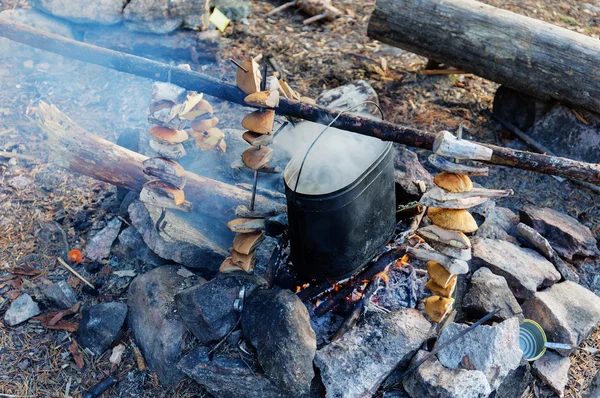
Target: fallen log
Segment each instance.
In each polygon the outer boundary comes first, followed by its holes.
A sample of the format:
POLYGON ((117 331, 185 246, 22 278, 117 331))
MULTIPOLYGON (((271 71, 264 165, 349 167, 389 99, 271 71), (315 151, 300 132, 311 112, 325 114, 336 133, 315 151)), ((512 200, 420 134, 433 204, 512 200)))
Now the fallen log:
MULTIPOLYGON (((0 19, 0 36, 14 41, 75 59, 154 80, 172 83, 189 90, 197 91, 245 106, 245 94, 237 87, 198 72, 190 71, 167 64, 82 43, 59 36, 32 29, 24 25, 0 19)), ((340 115, 340 111, 289 99, 281 98, 276 110, 278 114, 299 118, 323 124, 329 124, 335 119, 331 126, 348 131, 414 147, 432 149, 437 134, 430 133, 409 127, 349 114, 340 115)), ((564 158, 543 155, 486 144, 481 144, 493 150, 492 158, 485 163, 501 165, 600 184, 600 165, 596 165, 564 158)))
MULTIPOLYGON (((149 179, 143 172, 143 163, 148 157, 119 146, 84 130, 54 106, 40 101, 37 110, 40 128, 47 134, 47 146, 53 153, 52 160, 60 167, 121 187, 138 192, 149 179)), ((251 194, 243 189, 186 171, 186 183, 184 190, 186 198, 193 204, 193 210, 224 222, 223 226, 234 217, 235 208, 240 205, 246 205, 250 202, 251 194)), ((257 194, 255 206, 259 209, 278 209, 285 212, 284 206, 257 194)))
POLYGON ((600 73, 600 42, 596 39, 560 27, 471 0, 377 0, 368 28, 369 37, 478 75, 543 100, 553 99, 579 106, 595 112, 600 112, 600 84, 597 78, 600 73))

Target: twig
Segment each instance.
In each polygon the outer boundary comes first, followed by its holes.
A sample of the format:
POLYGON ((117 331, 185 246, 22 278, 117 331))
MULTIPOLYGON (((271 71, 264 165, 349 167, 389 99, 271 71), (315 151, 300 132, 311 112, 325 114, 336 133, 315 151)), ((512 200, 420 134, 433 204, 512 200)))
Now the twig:
POLYGON ((269 17, 271 16, 287 9, 295 5, 296 4, 296 0, 293 0, 278 7, 277 7, 269 12, 264 16, 269 17))
POLYGON ((419 73, 426 75, 440 75, 459 74, 465 74, 470 73, 463 70, 451 69, 425 69, 427 70, 423 70, 419 73))
POLYGON ((411 203, 405 206, 399 206, 396 212, 396 216, 399 221, 415 217, 423 212, 424 206, 420 203, 411 203))
POLYGON ((243 66, 233 59, 230 59, 230 63, 231 62, 235 65, 240 69, 246 73, 248 73, 248 70, 245 68, 243 66))
POLYGON ((82 281, 95 290, 95 286, 88 281, 76 271, 65 262, 62 258, 58 257, 57 258, 58 262, 82 281))
POLYGON ((33 156, 27 155, 11 152, 4 151, 0 151, 0 157, 7 158, 14 158, 26 160, 31 161, 39 162, 41 161, 37 158, 33 156))

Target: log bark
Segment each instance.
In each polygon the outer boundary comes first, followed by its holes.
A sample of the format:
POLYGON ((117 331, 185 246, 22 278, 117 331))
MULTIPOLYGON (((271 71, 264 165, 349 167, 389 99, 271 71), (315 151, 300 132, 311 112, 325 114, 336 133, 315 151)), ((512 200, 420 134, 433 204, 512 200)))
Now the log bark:
POLYGON ((544 22, 470 0, 377 0, 368 28, 369 37, 478 75, 543 100, 552 99, 577 105, 595 112, 600 112, 600 83, 597 78, 600 73, 600 42, 596 39, 544 22))
MULTIPOLYGON (((34 47, 86 62, 157 81, 172 83, 184 88, 200 92, 245 106, 245 94, 237 87, 198 72, 190 71, 167 64, 82 43, 59 36, 32 29, 24 25, 0 19, 0 36, 34 47)), ((344 130, 424 149, 432 149, 436 134, 405 126, 349 114, 339 115, 340 111, 289 99, 282 98, 276 110, 278 114, 294 117, 322 124, 328 124, 337 117, 332 126, 344 130)), ((492 158, 487 163, 517 168, 600 184, 600 165, 575 161, 570 159, 543 155, 486 144, 481 144, 493 150, 492 158)))
MULTIPOLYGON (((148 157, 124 148, 88 132, 72 121, 54 106, 40 102, 37 112, 40 127, 47 135, 48 148, 53 152, 53 162, 61 167, 114 185, 138 192, 149 179, 143 172, 143 163, 148 157)), ((186 183, 184 190, 186 199, 191 202, 195 211, 225 222, 229 221, 235 217, 234 212, 236 207, 243 204, 247 205, 250 201, 251 194, 243 189, 185 171, 186 183)), ((256 208, 261 209, 283 208, 284 206, 274 202, 258 194, 256 200, 256 208)))

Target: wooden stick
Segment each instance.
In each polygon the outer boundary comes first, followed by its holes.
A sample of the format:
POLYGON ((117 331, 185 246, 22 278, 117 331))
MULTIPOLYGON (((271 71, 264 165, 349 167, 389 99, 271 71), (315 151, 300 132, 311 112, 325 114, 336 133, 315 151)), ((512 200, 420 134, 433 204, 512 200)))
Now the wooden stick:
POLYGON ((31 161, 39 162, 41 161, 37 158, 29 155, 20 154, 11 152, 4 151, 0 151, 0 157, 7 158, 16 158, 31 161))
POLYGON ((62 258, 58 257, 57 258, 58 262, 78 278, 85 283, 90 287, 93 289, 96 289, 95 286, 88 281, 75 270, 66 263, 62 258))
POLYGON ((469 73, 463 70, 453 69, 424 69, 426 70, 421 70, 420 74, 429 75, 440 75, 459 74, 465 74, 469 73))
MULTIPOLYGON (((245 94, 237 87, 201 73, 190 71, 163 63, 86 44, 57 35, 36 30, 22 24, 0 19, 0 36, 21 43, 75 59, 154 80, 175 84, 190 90, 197 91, 245 106, 245 94)), ((481 144, 493 150, 492 158, 487 163, 522 169, 600 184, 600 165, 581 162, 565 158, 549 156, 486 144, 481 144)), ((432 149, 436 134, 379 120, 348 114, 343 114, 337 118, 332 127, 424 149, 432 149)), ((340 111, 289 99, 281 98, 276 113, 327 125, 339 115, 340 111)))
POLYGON ((294 6, 295 4, 296 6, 296 0, 295 0, 288 2, 283 4, 283 5, 277 7, 266 14, 266 17, 269 17, 278 13, 294 6))

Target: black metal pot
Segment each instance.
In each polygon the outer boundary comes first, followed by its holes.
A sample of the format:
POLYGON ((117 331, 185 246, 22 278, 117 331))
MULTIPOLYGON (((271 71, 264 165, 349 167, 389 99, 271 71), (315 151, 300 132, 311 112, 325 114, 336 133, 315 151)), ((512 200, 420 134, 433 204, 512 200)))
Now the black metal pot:
POLYGON ((352 275, 367 263, 389 240, 394 232, 396 223, 395 208, 395 188, 392 144, 390 143, 364 173, 350 185, 331 193, 320 195, 309 195, 296 192, 286 184, 286 193, 288 209, 291 256, 294 269, 298 274, 308 280, 315 279, 341 280, 352 275))

